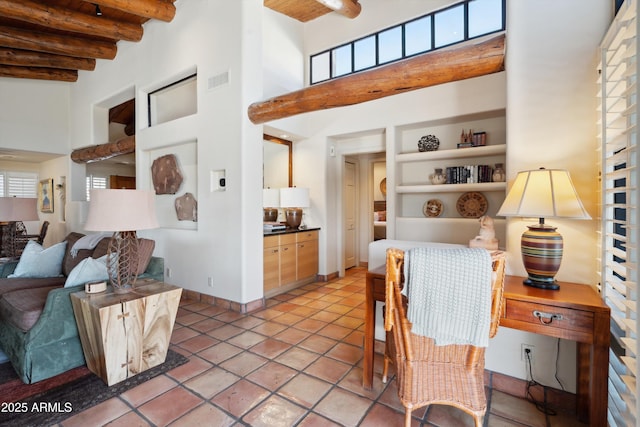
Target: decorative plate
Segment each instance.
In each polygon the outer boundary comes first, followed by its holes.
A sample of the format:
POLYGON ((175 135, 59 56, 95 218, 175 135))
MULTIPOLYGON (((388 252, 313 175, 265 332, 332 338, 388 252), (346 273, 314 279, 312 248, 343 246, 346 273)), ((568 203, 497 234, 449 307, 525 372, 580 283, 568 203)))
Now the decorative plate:
POLYGON ((385 197, 386 195, 387 190, 386 187, 386 178, 385 178, 381 180, 379 186, 380 190, 385 197))
POLYGON ((418 149, 420 152, 431 151, 436 151, 439 147, 439 139, 434 135, 428 135, 421 137, 418 143, 418 149))
POLYGON ((488 202, 485 196, 479 192, 467 192, 461 195, 457 201, 456 206, 458 212, 462 217, 473 218, 478 218, 486 214, 488 207, 488 202))
POLYGON ((441 200, 437 199, 431 199, 424 203, 423 208, 423 213, 425 217, 438 217, 442 214, 443 210, 443 204, 441 200))

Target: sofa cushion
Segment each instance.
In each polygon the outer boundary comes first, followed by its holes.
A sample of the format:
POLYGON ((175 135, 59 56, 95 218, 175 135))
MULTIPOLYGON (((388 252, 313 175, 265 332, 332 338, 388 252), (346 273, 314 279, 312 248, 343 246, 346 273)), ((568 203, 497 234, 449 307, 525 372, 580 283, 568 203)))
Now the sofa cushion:
POLYGON ((94 249, 92 256, 94 258, 100 258, 106 255, 108 250, 109 241, 111 240, 111 237, 106 237, 102 239, 101 239, 94 249))
POLYGON ((149 239, 141 238, 137 240, 139 244, 138 253, 138 266, 137 275, 143 274, 147 268, 150 262, 155 246, 155 241, 149 239))
MULTIPOLYGON (((155 241, 150 239, 140 238, 138 240, 138 264, 137 275, 140 275, 144 273, 151 259, 155 246, 155 241)), ((99 258, 107 254, 109 242, 110 238, 103 238, 95 248, 92 257, 95 258, 99 258)))
POLYGON ((38 288, 23 289, 5 293, 0 299, 0 315, 3 319, 22 331, 28 332, 39 318, 44 308, 49 292, 57 287, 42 287, 38 288))
POLYGON ((95 281, 109 280, 106 264, 106 255, 97 259, 88 257, 81 261, 70 273, 65 282, 64 287, 68 287, 80 285, 95 281))
POLYGON ((62 263, 67 245, 65 241, 53 245, 47 248, 43 248, 40 244, 34 241, 29 241, 24 250, 13 274, 8 276, 9 278, 14 277, 29 277, 34 278, 59 276, 62 272, 62 263))
POLYGON ((65 282, 65 277, 61 276, 45 278, 0 278, 0 295, 17 290, 34 288, 45 287, 62 287, 65 282))
POLYGON ((70 252, 74 245, 80 238, 84 237, 84 234, 75 232, 71 232, 65 239, 67 243, 67 249, 64 256, 62 266, 62 275, 68 276, 73 269, 79 262, 93 254, 93 250, 83 249, 79 250, 75 257, 72 256, 70 252))

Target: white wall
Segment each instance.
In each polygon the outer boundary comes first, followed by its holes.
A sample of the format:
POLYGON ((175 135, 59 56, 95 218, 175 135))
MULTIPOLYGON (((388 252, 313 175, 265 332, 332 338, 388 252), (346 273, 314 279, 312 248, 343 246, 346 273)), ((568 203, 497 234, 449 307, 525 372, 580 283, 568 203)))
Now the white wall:
MULTIPOLYGON (((98 143, 102 135, 95 132, 94 114, 95 106, 107 108, 120 102, 117 98, 133 86, 137 108, 136 127, 136 172, 138 188, 152 188, 150 177, 150 152, 197 140, 197 195, 199 219, 195 230, 161 229, 139 233, 157 240, 155 255, 163 256, 173 275, 165 280, 189 289, 242 303, 262 298, 262 269, 254 266, 262 264, 261 198, 262 178, 262 128, 249 123, 246 112, 248 105, 262 97, 262 2, 258 0, 227 1, 221 0, 178 0, 176 17, 171 23, 151 22, 145 24, 145 36, 140 43, 119 43, 117 58, 112 61, 98 61, 95 72, 82 72, 71 90, 71 146, 75 148, 98 143), (198 74, 197 93, 197 114, 148 128, 146 121, 147 93, 196 70, 198 74), (227 191, 211 192, 210 187, 211 171, 226 171, 227 191), (228 72, 228 83, 209 89, 209 78, 228 72), (208 278, 212 280, 213 286, 208 287, 208 278)), ((75 220, 82 221, 82 189, 76 185, 72 190, 75 220)), ((85 171, 74 167, 71 173, 75 184, 85 171)), ((82 229, 82 224, 72 224, 74 228, 82 229)))
POLYGON ((68 154, 69 142, 69 83, 21 79, 0 78, 0 147, 30 151, 59 154, 68 154))

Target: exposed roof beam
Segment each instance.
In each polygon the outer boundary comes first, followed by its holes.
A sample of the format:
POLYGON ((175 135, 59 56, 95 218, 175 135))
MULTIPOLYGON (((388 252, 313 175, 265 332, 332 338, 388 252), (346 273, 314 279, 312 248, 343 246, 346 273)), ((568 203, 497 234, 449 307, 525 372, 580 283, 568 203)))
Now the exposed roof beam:
POLYGON ((124 40, 136 42, 141 40, 143 33, 143 29, 141 25, 117 21, 102 17, 95 16, 56 6, 51 6, 30 0, 22 0, 18 2, 7 0, 0 0, 0 16, 60 30, 108 38, 114 40, 124 40))
POLYGON ((351 105, 440 84, 486 75, 504 70, 505 36, 503 34, 489 40, 474 45, 470 44, 448 50, 441 50, 424 54, 364 72, 353 74, 259 102, 251 104, 248 109, 248 116, 255 125, 307 112, 351 105))
POLYGON ((82 0, 91 3, 119 10, 139 16, 147 18, 160 20, 165 22, 169 22, 175 17, 176 9, 172 2, 164 0, 86 0, 82 0))
POLYGON ((355 0, 315 0, 320 3, 326 7, 351 19, 356 18, 360 14, 361 10, 361 5, 355 0))
POLYGON ((71 70, 76 69, 91 71, 95 69, 96 60, 87 58, 79 58, 68 56, 58 55, 47 53, 16 49, 11 49, 0 47, 0 64, 5 65, 13 65, 31 67, 43 67, 65 69, 71 70))
POLYGON ((77 81, 77 70, 65 70, 52 68, 34 67, 26 67, 7 65, 0 65, 0 77, 26 78, 31 79, 50 80, 54 80, 68 82, 73 82, 77 81))
POLYGON ((111 42, 83 39, 70 36, 66 36, 56 35, 4 26, 0 26, 0 46, 51 53, 55 54, 86 58, 109 59, 113 59, 117 51, 116 44, 111 42))
POLYGON ((77 163, 89 163, 107 159, 124 154, 135 153, 135 135, 131 135, 120 139, 116 141, 111 142, 79 149, 73 150, 71 154, 71 159, 77 163))

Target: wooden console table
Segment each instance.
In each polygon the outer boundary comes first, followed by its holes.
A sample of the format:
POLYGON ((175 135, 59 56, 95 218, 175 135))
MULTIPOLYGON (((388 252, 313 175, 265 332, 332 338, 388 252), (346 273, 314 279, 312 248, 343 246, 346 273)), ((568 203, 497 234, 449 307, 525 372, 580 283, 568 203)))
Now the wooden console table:
MULTIPOLYGON (((577 341, 577 415, 580 420, 594 426, 605 426, 607 421, 610 308, 606 306, 597 292, 587 285, 559 281, 561 290, 553 291, 524 286, 522 277, 506 276, 504 298, 505 309, 500 322, 501 326, 569 340, 577 341)), ((363 378, 363 387, 369 390, 372 386, 373 376, 375 313, 375 301, 385 301, 385 266, 367 272, 363 378)))
POLYGON ((115 294, 109 286, 107 292, 88 294, 83 291, 71 294, 71 300, 88 369, 99 376, 110 386, 165 362, 182 290, 178 287, 150 279, 138 281, 134 290, 125 294, 115 294))

